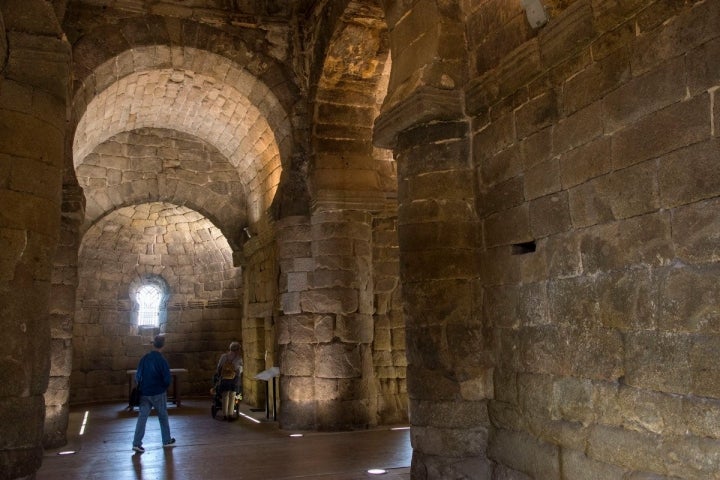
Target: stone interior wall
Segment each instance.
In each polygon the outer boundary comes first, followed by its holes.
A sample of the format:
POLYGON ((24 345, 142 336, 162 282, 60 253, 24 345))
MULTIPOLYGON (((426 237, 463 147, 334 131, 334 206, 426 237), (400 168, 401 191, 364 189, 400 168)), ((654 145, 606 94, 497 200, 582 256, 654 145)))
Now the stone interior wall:
POLYGON ((467 107, 473 118, 473 159, 478 180, 477 210, 482 224, 482 312, 475 312, 493 331, 496 361, 488 454, 498 465, 493 478, 533 479, 588 478, 715 478, 720 460, 720 390, 718 309, 718 197, 720 193, 717 89, 720 85, 720 2, 604 2, 580 0, 553 3, 551 22, 537 32, 524 25, 524 13, 516 2, 491 1, 475 5, 467 24, 476 73, 467 90, 467 107))
POLYGON ((153 203, 118 209, 85 233, 79 257, 79 280, 74 335, 73 373, 71 379, 71 402, 124 399, 127 394, 127 378, 125 370, 135 368, 141 356, 148 350, 151 337, 160 331, 167 335, 165 354, 172 368, 186 368, 190 371, 182 381, 184 394, 208 394, 217 360, 232 340, 241 340, 242 290, 239 267, 233 267, 231 249, 221 233, 208 219, 187 208, 161 203, 153 203), (132 314, 134 303, 129 297, 130 285, 146 274, 161 275, 168 284, 170 296, 167 305, 167 321, 158 329, 139 328, 132 314))
POLYGON ((377 393, 377 414, 379 425, 408 422, 408 406, 406 372, 407 362, 405 348, 405 328, 402 307, 401 288, 399 282, 399 254, 396 211, 393 215, 379 215, 373 219, 373 240, 372 244, 373 262, 374 310, 373 361, 377 393))

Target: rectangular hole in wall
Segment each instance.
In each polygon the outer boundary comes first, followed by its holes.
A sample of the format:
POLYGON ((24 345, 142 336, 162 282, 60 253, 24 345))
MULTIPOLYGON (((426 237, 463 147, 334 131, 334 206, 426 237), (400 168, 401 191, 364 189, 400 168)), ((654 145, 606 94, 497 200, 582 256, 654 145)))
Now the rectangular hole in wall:
POLYGON ((528 242, 524 242, 512 245, 511 253, 514 255, 521 255, 536 252, 536 241, 530 241, 528 242))

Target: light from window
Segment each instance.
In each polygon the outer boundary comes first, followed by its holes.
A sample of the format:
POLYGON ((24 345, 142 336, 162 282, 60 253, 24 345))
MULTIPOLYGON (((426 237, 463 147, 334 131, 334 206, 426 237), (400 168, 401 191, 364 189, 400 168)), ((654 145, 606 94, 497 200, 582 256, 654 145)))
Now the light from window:
POLYGON ((137 301, 139 306, 138 313, 138 326, 149 326, 156 327, 159 323, 159 313, 162 294, 161 289, 154 285, 145 285, 137 290, 137 301))

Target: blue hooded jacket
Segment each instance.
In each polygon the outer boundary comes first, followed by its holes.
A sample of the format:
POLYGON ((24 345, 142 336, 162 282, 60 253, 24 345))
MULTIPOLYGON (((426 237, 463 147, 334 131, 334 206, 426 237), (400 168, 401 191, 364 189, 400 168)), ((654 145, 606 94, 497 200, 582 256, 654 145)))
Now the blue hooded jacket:
POLYGON ((141 395, 146 396, 151 396, 160 394, 165 392, 170 385, 171 381, 171 375, 168 363, 159 351, 154 350, 141 357, 136 374, 136 379, 137 383, 140 387, 141 395))

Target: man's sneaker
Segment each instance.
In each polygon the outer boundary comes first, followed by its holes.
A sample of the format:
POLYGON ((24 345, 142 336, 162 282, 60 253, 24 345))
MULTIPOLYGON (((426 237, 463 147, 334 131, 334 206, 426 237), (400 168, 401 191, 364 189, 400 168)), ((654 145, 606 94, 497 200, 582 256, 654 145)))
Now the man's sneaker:
MULTIPOLYGON (((141 446, 134 446, 133 445, 132 450, 139 453, 144 453, 145 451, 145 449, 141 446)), ((173 440, 174 442, 174 439, 173 440)))
POLYGON ((176 440, 175 438, 171 438, 169 442, 163 445, 163 447, 167 447, 172 446, 175 444, 176 440))

